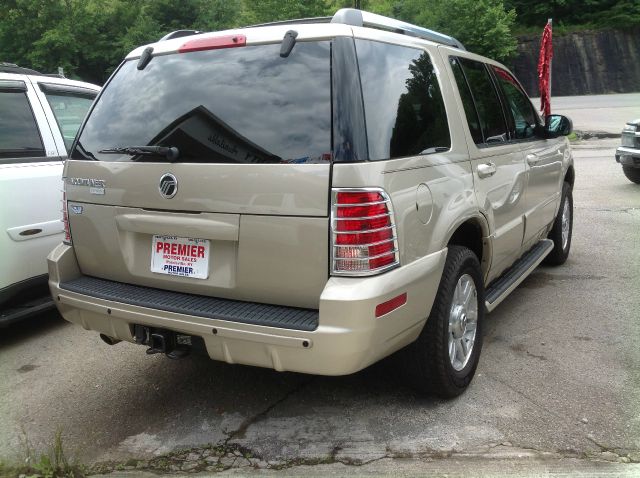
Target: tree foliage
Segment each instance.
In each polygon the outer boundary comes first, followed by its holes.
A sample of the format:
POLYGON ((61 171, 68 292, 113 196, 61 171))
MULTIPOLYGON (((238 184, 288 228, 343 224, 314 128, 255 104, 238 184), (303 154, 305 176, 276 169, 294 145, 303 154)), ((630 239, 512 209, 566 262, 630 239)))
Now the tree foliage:
MULTIPOLYGON (((356 0, 51 0, 0 0, 0 60, 52 73, 62 66, 66 75, 101 84, 130 50, 140 45, 156 41, 170 31, 181 29, 212 31, 278 20, 331 15, 339 8, 355 6, 356 0)), ((640 2, 636 0, 552 0, 545 2, 530 2, 526 0, 418 0, 359 0, 359 5, 363 9, 415 23, 457 37, 469 50, 501 60, 508 60, 515 51, 516 42, 512 34, 516 19, 523 25, 544 25, 548 17, 553 17, 555 22, 627 27, 640 25, 640 2)))

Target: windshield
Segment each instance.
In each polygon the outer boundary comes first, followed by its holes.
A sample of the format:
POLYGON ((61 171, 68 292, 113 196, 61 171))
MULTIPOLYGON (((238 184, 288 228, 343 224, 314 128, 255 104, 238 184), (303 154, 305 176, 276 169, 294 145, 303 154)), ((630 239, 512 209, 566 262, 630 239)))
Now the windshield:
POLYGON ((236 163, 299 163, 328 161, 331 157, 331 130, 330 41, 319 42, 298 42, 288 58, 279 57, 280 44, 213 50, 156 56, 142 71, 137 69, 137 59, 125 62, 99 98, 81 134, 71 159, 95 159, 103 161, 169 161, 161 154, 132 154, 130 147, 159 146, 178 149, 177 162, 236 163))

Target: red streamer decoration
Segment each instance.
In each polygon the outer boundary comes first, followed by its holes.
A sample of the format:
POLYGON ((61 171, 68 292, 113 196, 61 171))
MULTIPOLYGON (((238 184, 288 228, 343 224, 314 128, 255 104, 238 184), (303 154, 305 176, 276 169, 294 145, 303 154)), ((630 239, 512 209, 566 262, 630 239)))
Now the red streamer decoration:
POLYGON ((551 73, 551 61, 553 56, 552 33, 552 26, 550 22, 547 22, 542 35, 539 58, 537 70, 538 72, 538 83, 540 94, 541 105, 540 107, 545 117, 551 113, 551 108, 550 97, 551 93, 550 89, 551 73))

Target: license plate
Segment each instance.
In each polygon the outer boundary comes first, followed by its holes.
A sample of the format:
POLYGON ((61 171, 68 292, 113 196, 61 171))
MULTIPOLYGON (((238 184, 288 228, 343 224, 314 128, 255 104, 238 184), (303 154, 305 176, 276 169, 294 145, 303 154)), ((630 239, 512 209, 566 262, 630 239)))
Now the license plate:
POLYGON ((151 263, 151 271, 156 273, 201 279, 207 279, 209 270, 210 241, 205 239, 189 238, 170 236, 154 235, 152 240, 151 263))

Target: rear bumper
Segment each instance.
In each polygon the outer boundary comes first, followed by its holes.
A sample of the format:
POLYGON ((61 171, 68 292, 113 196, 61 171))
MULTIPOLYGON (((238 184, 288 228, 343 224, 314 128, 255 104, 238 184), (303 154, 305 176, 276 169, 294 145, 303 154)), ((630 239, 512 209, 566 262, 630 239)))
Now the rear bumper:
POLYGON ((636 149, 627 147, 618 147, 616 151, 615 157, 616 161, 624 166, 627 166, 640 168, 640 149, 636 149))
POLYGON ((202 337, 209 356, 216 360, 271 368, 281 371, 291 371, 324 375, 342 375, 355 372, 385 357, 416 339, 423 326, 436 294, 446 257, 446 249, 424 257, 410 264, 375 277, 361 278, 332 277, 328 281, 320 297, 317 328, 313 330, 302 330, 244 323, 186 314, 97 297, 65 289, 59 285, 82 277, 72 247, 60 245, 48 257, 50 289, 60 312, 66 320, 117 339, 134 343, 132 326, 136 324, 166 329, 184 334, 202 337), (407 292, 407 302, 399 308, 379 318, 375 317, 376 305, 407 292))

